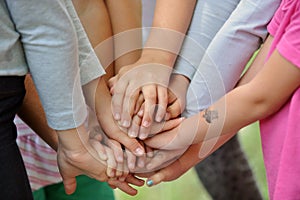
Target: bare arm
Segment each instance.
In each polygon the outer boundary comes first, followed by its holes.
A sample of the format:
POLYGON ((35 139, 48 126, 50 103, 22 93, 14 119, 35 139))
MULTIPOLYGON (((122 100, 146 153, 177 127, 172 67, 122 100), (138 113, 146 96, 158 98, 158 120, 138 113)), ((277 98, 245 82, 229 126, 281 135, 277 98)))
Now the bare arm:
MULTIPOLYGON (((300 70, 281 56, 276 50, 263 68, 251 82, 247 84, 235 89, 218 102, 208 109, 208 111, 214 111, 225 110, 221 107, 226 106, 226 113, 220 112, 217 116, 219 117, 214 117, 205 111, 193 117, 193 121, 189 120, 189 126, 198 124, 198 129, 195 138, 188 138, 190 142, 200 142, 190 146, 183 156, 178 159, 174 163, 155 174, 150 177, 147 182, 149 186, 157 184, 163 181, 170 181, 176 179, 192 167, 217 149, 235 134, 237 130, 246 125, 259 119, 264 118, 277 111, 300 85, 300 70), (208 149, 203 153, 201 150, 205 149, 206 142, 208 149)), ((183 125, 181 131, 172 135, 173 141, 169 140, 164 142, 165 147, 175 147, 174 145, 181 145, 177 138, 182 140, 188 133, 193 132, 187 125, 183 125), (182 130, 185 130, 184 134, 181 134, 182 130)), ((161 141, 163 136, 156 141, 161 141)))
POLYGON ((172 67, 173 67, 175 61, 181 47, 186 32, 190 23, 192 17, 196 2, 195 0, 182 1, 180 0, 157 0, 155 10, 153 22, 152 29, 148 38, 145 45, 145 49, 143 50, 142 57, 151 62, 155 61, 155 62, 172 67))
POLYGON ((221 135, 234 134, 241 128, 251 123, 264 118, 276 112, 288 99, 300 84, 300 70, 285 59, 275 50, 263 68, 251 82, 235 89, 206 110, 184 121, 179 131, 178 130, 167 132, 150 139, 149 145, 157 148, 166 145, 164 148, 179 148, 194 143, 198 143, 209 139, 221 137, 221 135), (197 124, 197 130, 194 129, 197 124))
POLYGON ((114 61, 115 65, 115 73, 118 73, 122 66, 131 64, 135 62, 139 59, 141 51, 142 45, 142 34, 141 29, 142 11, 141 0, 123 0, 121 1, 105 0, 106 5, 110 16, 112 29, 114 38, 114 51, 115 57, 114 61))
POLYGON ((266 61, 267 56, 271 45, 273 40, 273 36, 269 35, 259 52, 255 59, 249 68, 243 76, 239 81, 237 85, 238 86, 240 86, 247 83, 251 81, 255 76, 262 68, 262 67, 266 61))

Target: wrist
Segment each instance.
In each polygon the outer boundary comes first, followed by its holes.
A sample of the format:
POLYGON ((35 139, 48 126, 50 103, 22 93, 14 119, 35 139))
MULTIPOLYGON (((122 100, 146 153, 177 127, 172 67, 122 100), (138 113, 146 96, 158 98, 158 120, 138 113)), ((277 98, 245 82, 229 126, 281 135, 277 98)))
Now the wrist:
POLYGON ((162 49, 156 49, 146 48, 144 49, 143 50, 141 56, 138 62, 139 63, 156 63, 160 64, 173 68, 176 59, 176 55, 172 53, 162 49))
POLYGON ((79 126, 79 127, 67 130, 56 130, 58 137, 58 141, 59 147, 65 149, 63 150, 71 151, 75 151, 85 147, 88 141, 89 136, 88 133, 85 128, 84 125, 79 126))

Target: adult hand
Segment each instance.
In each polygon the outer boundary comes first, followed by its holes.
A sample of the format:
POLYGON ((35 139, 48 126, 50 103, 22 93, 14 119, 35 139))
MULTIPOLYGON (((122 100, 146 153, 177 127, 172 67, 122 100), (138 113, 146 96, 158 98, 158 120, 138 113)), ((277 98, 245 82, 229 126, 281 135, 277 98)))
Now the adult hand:
POLYGON ((71 194, 75 191, 76 187, 76 181, 75 177, 81 174, 84 174, 89 176, 100 181, 107 181, 108 178, 106 174, 106 164, 105 156, 101 158, 96 150, 95 151, 91 144, 88 133, 83 125, 80 125, 77 129, 73 129, 61 131, 57 131, 59 143, 58 148, 58 166, 63 179, 65 190, 67 194, 71 194))
POLYGON ((93 87, 97 89, 95 89, 94 96, 90 99, 95 99, 94 102, 89 104, 95 105, 94 108, 96 114, 96 118, 97 118, 100 125, 107 136, 109 138, 114 140, 123 145, 136 156, 140 156, 144 154, 144 149, 142 145, 134 138, 130 138, 127 134, 127 130, 123 128, 122 130, 120 126, 119 126, 113 118, 112 112, 111 109, 111 97, 108 89, 104 80, 102 79, 101 79, 93 84, 97 85, 93 87))

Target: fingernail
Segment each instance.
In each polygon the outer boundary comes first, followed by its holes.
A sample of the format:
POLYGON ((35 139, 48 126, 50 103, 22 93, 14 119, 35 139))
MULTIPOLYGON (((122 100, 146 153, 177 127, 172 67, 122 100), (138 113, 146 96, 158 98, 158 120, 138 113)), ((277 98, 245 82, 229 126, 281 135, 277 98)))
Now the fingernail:
POLYGON ((128 134, 129 137, 134 138, 136 137, 136 132, 134 131, 130 131, 128 134))
POLYGON ((153 185, 153 181, 151 180, 147 180, 146 185, 147 183, 147 186, 151 187, 153 185))
POLYGON ((134 170, 135 166, 133 163, 130 163, 129 162, 128 167, 130 170, 134 170))
POLYGON ((138 112, 138 116, 142 117, 143 115, 143 110, 141 110, 138 112))
POLYGON ((138 148, 135 150, 135 154, 138 156, 142 156, 144 154, 144 150, 142 148, 138 148))
POLYGON ((123 157, 121 156, 117 156, 117 162, 119 163, 123 163, 123 157))
POLYGON ((104 161, 106 161, 108 158, 106 154, 104 153, 99 153, 100 159, 104 161))
POLYGON ((171 113, 166 113, 165 118, 165 120, 169 120, 171 115, 169 114, 171 113))
POLYGON ((127 177, 121 177, 118 179, 122 182, 124 182, 126 178, 127 177))
POLYGON ((152 168, 152 164, 150 163, 145 167, 149 170, 153 169, 152 168))
POLYGON ((128 128, 130 126, 130 122, 126 120, 122 122, 122 126, 128 128))
POLYGON ((150 123, 151 122, 145 121, 143 121, 142 125, 145 127, 149 127, 150 123))
POLYGON ((139 161, 138 163, 138 167, 143 168, 145 165, 146 164, 142 161, 139 161))
POLYGON ((115 173, 111 170, 110 169, 107 175, 110 177, 115 177, 115 173))
POLYGON ((115 121, 116 120, 120 120, 120 118, 121 118, 119 113, 118 113, 114 114, 115 121))
POLYGON ((140 140, 145 140, 147 137, 147 135, 142 133, 141 133, 139 137, 140 140))
POLYGON ((162 121, 162 117, 160 116, 156 116, 155 120, 157 121, 155 122, 161 122, 162 121))

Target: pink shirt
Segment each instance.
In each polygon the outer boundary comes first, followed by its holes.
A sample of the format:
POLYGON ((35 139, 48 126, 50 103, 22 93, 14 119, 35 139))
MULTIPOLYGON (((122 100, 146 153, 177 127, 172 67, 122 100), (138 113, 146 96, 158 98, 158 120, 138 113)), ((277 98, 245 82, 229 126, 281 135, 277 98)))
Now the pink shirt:
MULTIPOLYGON (((269 189, 270 199, 275 200, 295 200, 300 199, 300 88, 298 88, 287 103, 275 114, 261 121, 261 136, 269 189)), ((273 37, 274 35, 274 41, 270 51, 270 55, 276 48, 282 56, 295 65, 300 68, 300 0, 283 0, 280 6, 269 25, 268 30, 273 37)))

